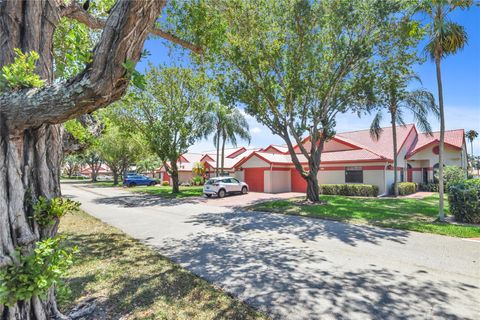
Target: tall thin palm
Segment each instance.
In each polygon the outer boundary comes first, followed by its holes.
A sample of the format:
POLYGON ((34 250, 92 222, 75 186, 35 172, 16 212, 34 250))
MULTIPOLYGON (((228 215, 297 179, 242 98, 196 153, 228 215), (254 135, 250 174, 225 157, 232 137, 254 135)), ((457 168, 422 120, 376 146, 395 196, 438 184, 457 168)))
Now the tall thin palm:
POLYGON ((440 134, 439 157, 439 220, 443 221, 445 219, 444 210, 444 190, 443 177, 444 155, 445 117, 444 113, 443 92, 441 73, 441 60, 448 55, 453 55, 463 48, 467 43, 467 36, 464 27, 448 19, 448 14, 458 8, 463 10, 469 8, 473 2, 472 0, 433 0, 429 1, 424 1, 425 5, 422 9, 429 17, 431 22, 429 28, 429 41, 426 47, 426 50, 435 62, 437 81, 440 118, 440 134))
MULTIPOLYGON (((403 91, 404 86, 409 78, 405 78, 405 82, 401 83, 396 80, 392 87, 386 88, 387 101, 391 103, 386 107, 390 116, 390 120, 392 127, 393 149, 394 173, 394 195, 398 196, 399 192, 398 187, 398 174, 397 170, 398 164, 397 129, 397 125, 406 125, 403 116, 405 110, 413 114, 415 122, 421 131, 431 134, 431 126, 427 119, 430 112, 438 116, 438 109, 435 103, 435 99, 431 93, 423 89, 419 89, 412 91, 403 91)), ((378 140, 382 132, 381 122, 383 116, 381 109, 376 114, 372 122, 370 129, 370 133, 373 138, 378 140)))
POLYGON ((473 148, 473 142, 478 136, 479 135, 477 131, 473 130, 468 130, 465 135, 468 140, 470 141, 471 147, 471 152, 472 158, 474 157, 473 148))
POLYGON ((241 113, 239 109, 235 108, 229 108, 223 123, 223 128, 221 137, 222 139, 221 171, 222 175, 224 172, 225 148, 226 141, 235 147, 237 146, 237 135, 241 140, 245 140, 250 144, 251 138, 249 131, 249 126, 245 116, 241 113))

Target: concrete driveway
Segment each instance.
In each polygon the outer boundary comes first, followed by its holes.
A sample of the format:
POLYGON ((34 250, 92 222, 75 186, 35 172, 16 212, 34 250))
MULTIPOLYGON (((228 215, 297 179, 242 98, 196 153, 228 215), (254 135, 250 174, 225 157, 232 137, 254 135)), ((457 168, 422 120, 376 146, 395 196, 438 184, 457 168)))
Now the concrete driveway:
POLYGON ((71 184, 62 186, 64 195, 81 201, 83 209, 93 215, 156 248, 161 254, 169 257, 191 271, 277 319, 478 319, 480 314, 480 273, 479 269, 480 243, 455 238, 367 226, 358 226, 329 221, 282 215, 247 212, 237 208, 199 203, 197 199, 166 200, 144 195, 132 194, 125 190, 109 188, 90 188, 71 184))

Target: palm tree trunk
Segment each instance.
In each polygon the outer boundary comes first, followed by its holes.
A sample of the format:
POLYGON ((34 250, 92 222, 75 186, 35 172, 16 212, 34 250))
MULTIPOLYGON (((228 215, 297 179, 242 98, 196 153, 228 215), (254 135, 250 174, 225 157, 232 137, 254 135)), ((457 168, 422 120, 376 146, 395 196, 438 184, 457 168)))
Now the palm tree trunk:
POLYGON ((226 133, 224 132, 222 136, 223 142, 222 140, 222 145, 221 162, 221 174, 223 177, 224 173, 224 165, 225 151, 224 153, 225 147, 226 137, 226 133))
POLYGON ((220 131, 218 128, 217 132, 216 147, 216 160, 215 173, 216 177, 218 177, 219 171, 219 162, 220 144, 220 131))
POLYGON ((435 58, 437 79, 438 93, 439 105, 440 119, 440 134, 439 157, 439 205, 439 214, 438 219, 443 222, 445 218, 444 209, 444 179, 443 175, 444 157, 444 146, 445 124, 444 108, 443 99, 443 92, 441 76, 440 57, 437 53, 435 58))
POLYGON ((394 182, 393 189, 395 198, 396 196, 397 198, 399 194, 398 181, 398 173, 397 169, 398 163, 397 146, 397 142, 396 121, 396 116, 395 112, 391 112, 392 138, 393 136, 393 153, 394 173, 394 182))

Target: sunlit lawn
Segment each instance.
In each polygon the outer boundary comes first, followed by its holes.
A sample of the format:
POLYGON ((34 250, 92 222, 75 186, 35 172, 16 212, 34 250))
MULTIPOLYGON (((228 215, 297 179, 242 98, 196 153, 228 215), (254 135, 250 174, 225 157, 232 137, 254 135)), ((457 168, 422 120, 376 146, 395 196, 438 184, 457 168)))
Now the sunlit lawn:
POLYGON ((146 193, 152 195, 168 198, 180 198, 200 196, 203 194, 203 186, 180 186, 180 193, 172 194, 172 186, 162 186, 156 185, 158 186, 152 186, 144 187, 140 186, 136 187, 128 188, 129 191, 135 192, 146 193))
POLYGON ((387 227, 459 237, 480 237, 480 226, 464 226, 447 223, 441 223, 436 221, 438 213, 438 195, 421 199, 359 198, 340 196, 321 196, 321 199, 327 202, 327 204, 312 205, 306 204, 301 199, 279 200, 265 202, 249 207, 253 210, 268 212, 272 212, 336 220, 359 224, 369 224, 378 226, 387 227))
POLYGON ((60 226, 60 233, 68 236, 69 244, 78 246, 80 251, 74 264, 64 279, 63 285, 57 286, 59 290, 57 294, 61 309, 66 312, 85 298, 97 298, 97 310, 104 310, 105 316, 93 315, 91 319, 260 319, 267 319, 264 315, 256 312, 243 303, 189 272, 140 242, 129 237, 119 230, 109 226, 83 212, 65 215, 60 226))

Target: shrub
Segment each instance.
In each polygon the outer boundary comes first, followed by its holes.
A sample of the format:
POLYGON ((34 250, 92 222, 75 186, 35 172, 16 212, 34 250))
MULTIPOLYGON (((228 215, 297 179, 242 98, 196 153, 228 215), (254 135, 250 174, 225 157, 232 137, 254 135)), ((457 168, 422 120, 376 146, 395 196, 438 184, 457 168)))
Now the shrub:
POLYGON ((377 186, 364 184, 320 184, 320 193, 326 195, 337 195, 352 196, 375 197, 378 195, 379 190, 377 186))
POLYGON ((466 179, 466 175, 465 171, 461 168, 457 166, 446 166, 443 173, 444 177, 445 189, 447 191, 451 185, 457 184, 460 183, 466 179))
POLYGON ((456 220, 462 222, 473 223, 480 224, 480 179, 472 179, 470 180, 465 180, 459 183, 450 186, 448 196, 450 207, 450 212, 454 215, 456 220))
POLYGON ((169 181, 164 181, 160 184, 163 186, 169 186, 170 185, 169 181))
POLYGON ((30 299, 33 295, 44 298, 49 288, 60 280, 63 275, 71 265, 73 261, 73 257, 78 251, 76 247, 70 248, 66 248, 64 245, 63 237, 55 237, 46 239, 36 243, 34 251, 30 254, 24 255, 18 249, 15 253, 18 262, 10 265, 4 268, 0 269, 0 305, 5 305, 10 306, 14 304, 18 301, 30 299))
POLYGON ((192 185, 197 185, 195 186, 203 185, 204 181, 203 177, 199 176, 196 176, 192 178, 192 185))
POLYGON ((400 182, 399 184, 398 182, 398 187, 399 195, 404 196, 402 195, 407 195, 415 193, 417 191, 417 187, 416 183, 412 182, 400 182))
POLYGON ((435 183, 429 183, 425 184, 419 184, 418 190, 422 191, 431 192, 439 192, 439 185, 435 183))

